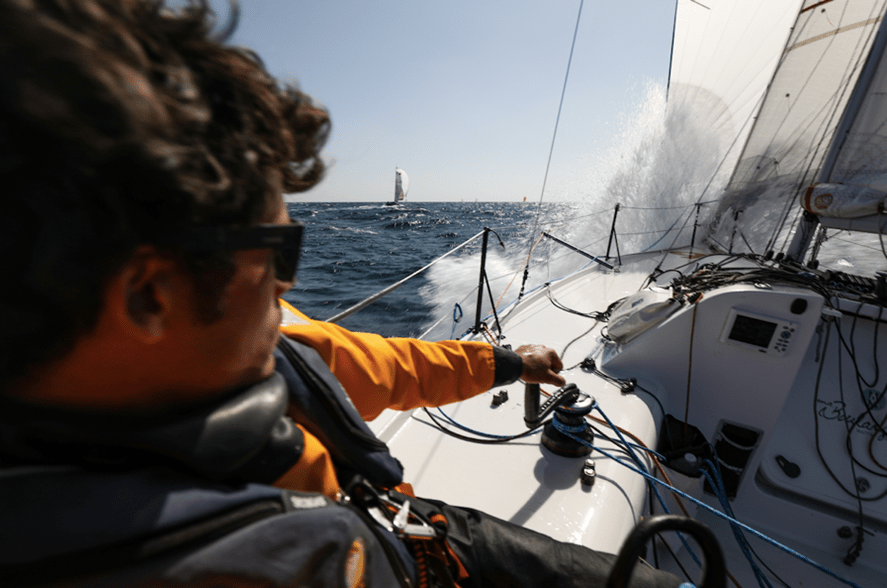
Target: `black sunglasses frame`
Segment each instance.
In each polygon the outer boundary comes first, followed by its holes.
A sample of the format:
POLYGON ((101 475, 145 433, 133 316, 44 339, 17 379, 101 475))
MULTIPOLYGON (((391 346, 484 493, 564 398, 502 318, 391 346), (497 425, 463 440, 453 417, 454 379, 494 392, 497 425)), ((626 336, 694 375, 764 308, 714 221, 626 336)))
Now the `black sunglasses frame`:
POLYGON ((209 253, 221 251, 231 251, 270 248, 274 250, 274 268, 277 279, 284 281, 295 281, 301 247, 302 237, 305 225, 299 221, 292 221, 288 224, 261 224, 248 227, 238 227, 222 226, 193 228, 181 239, 176 239, 175 244, 190 252, 199 253, 209 253))

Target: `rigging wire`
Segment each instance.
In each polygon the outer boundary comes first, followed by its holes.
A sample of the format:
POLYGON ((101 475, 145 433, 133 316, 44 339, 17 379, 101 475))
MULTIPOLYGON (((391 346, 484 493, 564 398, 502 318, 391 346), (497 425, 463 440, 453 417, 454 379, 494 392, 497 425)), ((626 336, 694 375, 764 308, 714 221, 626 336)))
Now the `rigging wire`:
POLYGON ((544 421, 535 427, 514 435, 496 435, 479 431, 465 426, 457 422, 448 415, 439 407, 436 410, 452 425, 465 432, 475 435, 475 438, 460 434, 445 426, 441 420, 433 414, 428 407, 422 408, 438 429, 448 435, 459 439, 465 441, 482 444, 498 444, 505 443, 526 437, 539 432, 550 421, 544 421))
POLYGON ((567 86, 571 64, 576 43, 584 0, 580 0, 578 12, 569 56, 562 90, 552 139, 547 163, 543 179, 543 183, 534 223, 534 227, 530 239, 532 239, 538 228, 538 221, 541 214, 543 200, 554 147, 561 113, 567 86))
POLYGON ((863 248, 869 249, 873 251, 880 252, 884 253, 886 259, 887 257, 887 252, 884 252, 883 249, 879 249, 871 246, 860 243, 854 242, 850 240, 837 237, 835 233, 829 236, 829 241, 837 241, 851 245, 857 246, 863 248))
POLYGON ((458 246, 450 250, 408 276, 376 293, 347 309, 339 313, 332 317, 328 318, 326 322, 330 322, 334 323, 361 310, 370 304, 398 288, 404 283, 467 245, 474 240, 483 235, 484 231, 481 231, 458 246))
POLYGON ((719 202, 717 200, 711 200, 703 202, 697 202, 692 204, 686 205, 666 207, 644 207, 636 206, 620 205, 621 209, 630 210, 677 210, 693 208, 698 205, 706 205, 719 202))
MULTIPOLYGON (((543 238, 541 234, 534 243, 519 269, 515 273, 508 272, 491 278, 487 277, 490 282, 495 282, 511 275, 511 280, 493 306, 494 309, 499 309, 501 303, 517 276, 523 271, 524 275, 521 288, 521 292, 518 296, 518 301, 522 298, 529 275, 528 268, 532 255, 543 238)), ((577 219, 609 212, 610 208, 560 223, 542 223, 542 226, 566 226, 572 223, 577 219)), ((672 228, 658 231, 647 231, 625 232, 621 234, 630 236, 662 233, 664 235, 677 229, 672 228)), ((444 315, 422 333, 418 338, 424 338, 450 315, 444 315)), ((548 265, 570 256, 571 252, 567 251, 560 255, 549 255, 547 261, 548 265)), ((587 249, 607 239, 605 236, 579 247, 583 249, 587 249)), ((496 230, 503 230, 507 228, 514 228, 527 227, 529 223, 501 227, 497 227, 496 230)), ((657 210, 657 207, 622 207, 624 208, 644 210, 657 210)), ((460 304, 469 299, 476 290, 476 286, 459 302, 460 304)), ((691 209, 697 205, 691 204, 685 206, 668 208, 683 209, 691 209)), ((708 201, 700 204, 709 204, 716 201, 708 201)), ((460 244, 460 248, 468 243, 467 242, 460 244)), ((473 240, 479 235, 475 235, 469 241, 473 240)), ((687 265, 693 264, 692 260, 687 265)))
MULTIPOLYGON (((667 472, 662 465, 665 458, 650 448, 634 434, 616 425, 601 410, 596 403, 596 408, 604 418, 588 415, 587 420, 607 426, 617 434, 617 438, 611 437, 598 427, 591 425, 598 438, 607 440, 616 446, 616 450, 631 458, 644 471, 648 467, 632 452, 632 448, 640 449, 653 457, 651 461, 657 468, 664 481, 654 481, 671 491, 685 516, 691 516, 681 500, 681 496, 699 504, 697 500, 676 489, 667 472), (622 436, 623 434, 633 439, 637 443, 630 443, 622 436)), ((710 481, 710 486, 714 489, 721 489, 715 493, 722 502, 726 501, 725 514, 719 514, 735 528, 748 530, 757 536, 827 573, 853 586, 856 585, 837 576, 832 572, 801 555, 738 522, 726 497, 719 469, 716 452, 712 446, 711 451, 715 458, 714 464, 709 462, 710 474, 703 472, 710 481)), ((437 409, 450 424, 467 433, 470 433, 476 437, 470 437, 454 431, 445 426, 440 419, 434 416, 428 409, 424 409, 431 419, 435 426, 447 434, 468 442, 488 444, 493 443, 503 443, 524 437, 539 431, 548 421, 536 428, 517 435, 496 435, 475 430, 460 424, 442 410, 437 409)), ((745 541, 746 547, 742 548, 754 569, 756 565, 751 558, 756 558, 778 582, 787 587, 787 583, 766 564, 752 546, 745 541)), ((633 470, 634 466, 630 465, 622 458, 617 457, 595 446, 585 443, 606 456, 633 470)), ((741 586, 728 569, 727 575, 736 586, 741 586)), ((652 487, 651 475, 646 472, 645 476, 652 487)), ((637 387, 652 396, 658 401, 655 395, 642 388, 637 387)), ((680 567, 680 562, 672 551, 673 558, 680 567)), ((705 505, 704 507, 718 514, 718 512, 705 505)), ((755 575, 762 574, 758 568, 755 575)), ((650 496, 651 500, 655 492, 651 492, 650 496)), ((767 586, 771 585, 763 578, 767 586)), ((666 545, 670 552, 670 546, 666 545)), ((606 378, 611 379, 601 373, 606 378)))
POLYGON ((528 274, 529 263, 533 252, 543 238, 542 233, 530 249, 524 261, 519 269, 514 274, 511 280, 504 290, 499 298, 496 302, 495 307, 498 307, 504 297, 519 274, 523 271, 525 276, 521 286, 521 288, 518 299, 522 297, 528 274))
POLYGON ((567 220, 560 221, 554 220, 544 221, 535 226, 533 221, 528 221, 524 223, 518 223, 510 225, 506 225, 490 227, 493 230, 503 231, 507 229, 523 229, 532 226, 555 227, 566 226, 575 223, 575 221, 600 215, 611 212, 612 207, 577 216, 572 216, 567 220))
MULTIPOLYGON (((811 114, 811 118, 820 120, 819 128, 812 134, 820 139, 807 150, 808 156, 802 172, 795 176, 798 180, 798 185, 789 195, 786 200, 780 222, 776 225, 767 246, 768 251, 774 247, 779 234, 784 234, 783 249, 787 246, 788 240, 801 215, 801 211, 796 209, 790 230, 783 231, 797 194, 812 181, 824 181, 831 170, 820 169, 818 178, 811 177, 814 172, 814 167, 824 164, 841 120, 835 123, 836 117, 843 117, 846 113, 839 111, 839 107, 847 104, 844 98, 849 90, 852 96, 855 84, 851 87, 849 80, 853 79, 867 57, 868 52, 863 51, 864 47, 871 46, 872 37, 876 34, 878 27, 871 27, 866 37, 859 36, 856 47, 857 56, 846 76, 847 83, 840 83, 829 100, 824 102, 819 112, 811 114), (824 145, 828 134, 829 136, 829 145, 824 145), (830 136, 829 129, 833 129, 830 136)), ((783 152, 791 152, 804 139, 803 134, 810 132, 809 128, 799 129, 794 142, 783 152)), ((788 119, 784 118, 773 132, 774 136, 779 132, 788 119)), ((848 2, 839 18, 839 23, 844 21, 849 6, 848 2)), ((816 72, 816 68, 810 72, 802 89, 810 82, 816 72)), ((791 51, 793 45, 784 52, 780 68, 791 51)), ((804 23, 805 28, 813 20, 807 18, 804 23)), ((800 38, 802 33, 800 31, 794 38, 800 38)), ((870 13, 869 23, 875 13, 870 13)), ((839 27, 836 31, 842 31, 839 27)))

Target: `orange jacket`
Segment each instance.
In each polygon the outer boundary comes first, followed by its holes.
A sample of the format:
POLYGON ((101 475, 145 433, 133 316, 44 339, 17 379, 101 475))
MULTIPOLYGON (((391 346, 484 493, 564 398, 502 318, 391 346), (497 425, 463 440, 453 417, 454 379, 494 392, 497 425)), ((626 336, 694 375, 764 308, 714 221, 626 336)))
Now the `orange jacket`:
POLYGON ((372 333, 354 333, 335 324, 312 320, 282 300, 284 319, 280 330, 282 334, 313 348, 321 355, 353 401, 358 411, 365 420, 373 420, 386 408, 405 410, 425 406, 438 406, 467 399, 490 389, 494 385, 495 363, 492 345, 481 342, 446 341, 437 343, 405 338, 386 338, 372 333))
MULTIPOLYGON (((438 406, 467 399, 490 389, 494 383, 496 368, 493 347, 487 343, 448 341, 436 343, 410 339, 386 338, 370 333, 354 333, 335 324, 312 320, 281 299, 284 318, 280 329, 282 334, 311 347, 319 353, 347 392, 361 416, 370 421, 387 408, 405 410, 425 406, 438 406)), ((326 448, 303 428, 306 441, 305 451, 296 466, 275 483, 279 486, 296 490, 322 492, 334 498, 339 489, 331 459, 326 448)))

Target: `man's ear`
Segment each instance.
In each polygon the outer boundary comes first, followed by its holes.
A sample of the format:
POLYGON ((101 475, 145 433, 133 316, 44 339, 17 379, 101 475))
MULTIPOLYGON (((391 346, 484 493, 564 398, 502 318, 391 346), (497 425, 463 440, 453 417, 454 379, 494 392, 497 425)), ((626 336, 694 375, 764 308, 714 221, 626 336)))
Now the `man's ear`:
POLYGON ((137 249, 132 256, 109 282, 106 299, 107 307, 115 318, 117 325, 134 338, 144 343, 153 343, 162 339, 172 325, 174 318, 172 314, 176 311, 178 299, 186 293, 180 291, 183 285, 180 266, 174 259, 162 254, 151 246, 142 246, 137 249))

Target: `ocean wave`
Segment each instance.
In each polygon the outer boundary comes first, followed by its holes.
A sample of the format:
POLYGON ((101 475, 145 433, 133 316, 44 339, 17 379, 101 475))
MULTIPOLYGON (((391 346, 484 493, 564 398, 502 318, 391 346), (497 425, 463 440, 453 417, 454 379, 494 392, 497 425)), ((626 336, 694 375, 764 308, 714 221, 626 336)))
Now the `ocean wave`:
POLYGON ((379 234, 375 231, 353 227, 343 227, 329 226, 325 229, 334 231, 347 232, 359 234, 365 234, 375 235, 379 234))

